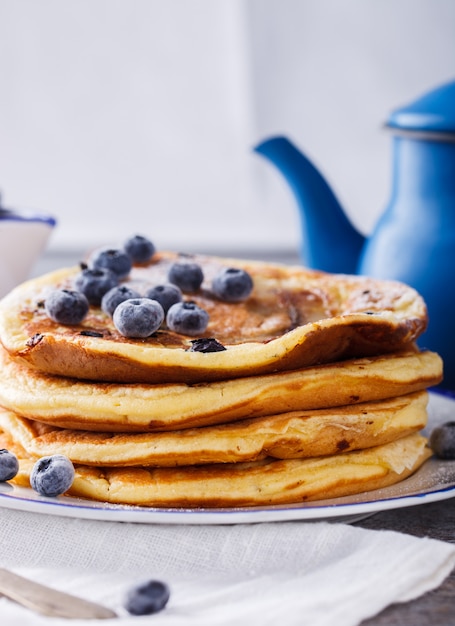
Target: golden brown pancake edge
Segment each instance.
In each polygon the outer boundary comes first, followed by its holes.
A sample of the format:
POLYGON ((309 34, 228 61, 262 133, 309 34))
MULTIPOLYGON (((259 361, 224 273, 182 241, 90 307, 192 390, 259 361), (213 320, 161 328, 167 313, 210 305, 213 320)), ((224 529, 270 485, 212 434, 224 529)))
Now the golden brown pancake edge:
MULTIPOLYGON (((425 329, 428 321, 425 304, 416 291, 403 284, 357 276, 333 275, 301 268, 196 255, 195 259, 208 268, 237 264, 252 274, 256 290, 246 303, 230 305, 214 300, 207 286, 190 297, 210 309, 214 321, 205 334, 226 341, 226 351, 211 353, 190 352, 191 338, 176 335, 163 330, 146 340, 127 340, 119 337, 109 318, 98 309, 78 328, 63 327, 48 320, 41 305, 49 290, 57 286, 70 287, 76 268, 65 269, 24 283, 15 289, 0 302, 0 339, 13 358, 46 373, 79 378, 117 382, 203 382, 290 370, 342 359, 396 351, 414 342, 425 329), (81 331, 100 332, 102 337, 80 335, 81 331)), ((154 273, 161 262, 165 268, 179 256, 171 253, 160 253, 150 267, 154 273)), ((142 281, 148 268, 139 268, 142 281)))
POLYGON ((0 364, 3 374, 0 380, 0 404, 24 417, 67 428, 119 432, 177 430, 299 410, 319 409, 385 399, 422 390, 438 383, 442 376, 442 361, 438 355, 428 351, 403 353, 356 359, 288 372, 192 385, 178 384, 147 385, 143 384, 119 384, 81 381, 44 375, 16 363, 0 347, 0 364))
MULTIPOLYGON (((390 443, 364 450, 343 453, 332 456, 307 459, 275 460, 267 459, 252 463, 221 464, 175 468, 99 468, 87 466, 76 466, 76 477, 67 495, 118 504, 137 505, 151 507, 174 507, 178 508, 268 506, 283 504, 300 503, 346 496, 379 489, 402 481, 416 471, 431 455, 426 439, 418 434, 413 434, 390 443)), ((27 486, 34 461, 4 434, 0 434, 0 445, 7 447, 20 457, 20 472, 12 482, 21 486, 27 486)))
POLYGON ((428 393, 423 391, 387 400, 313 411, 298 411, 214 426, 159 433, 121 433, 85 431, 62 429, 24 418, 0 407, 0 427, 30 455, 37 457, 64 453, 73 463, 103 466, 174 466, 257 461, 267 457, 280 458, 305 458, 332 455, 348 451, 381 445, 420 430, 426 426, 428 393))

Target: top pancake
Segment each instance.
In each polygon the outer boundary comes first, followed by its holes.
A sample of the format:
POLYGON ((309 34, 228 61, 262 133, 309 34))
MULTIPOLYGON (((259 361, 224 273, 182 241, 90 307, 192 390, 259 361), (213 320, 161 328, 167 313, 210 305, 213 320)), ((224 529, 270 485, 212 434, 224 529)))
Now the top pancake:
MULTIPOLYGON (((146 339, 127 339, 118 333, 109 317, 97 307, 92 307, 86 319, 78 326, 64 326, 49 320, 42 304, 54 288, 72 288, 79 268, 67 268, 24 283, 7 295, 0 304, 0 339, 11 357, 45 373, 83 379, 129 383, 204 382, 284 371, 351 358, 395 352, 415 341, 427 326, 427 311, 422 298, 412 288, 400 283, 355 276, 333 275, 297 267, 196 255, 190 259, 200 264, 205 275, 200 291, 184 296, 208 311, 211 320, 203 337, 214 337, 226 347, 224 351, 208 353, 190 351, 194 337, 180 335, 164 327, 146 339), (211 279, 222 267, 241 267, 251 274, 254 284, 253 293, 244 303, 222 303, 210 291, 211 279)), ((153 284, 165 283, 169 266, 180 258, 176 253, 156 253, 148 265, 134 267, 127 281, 142 293, 153 284)))

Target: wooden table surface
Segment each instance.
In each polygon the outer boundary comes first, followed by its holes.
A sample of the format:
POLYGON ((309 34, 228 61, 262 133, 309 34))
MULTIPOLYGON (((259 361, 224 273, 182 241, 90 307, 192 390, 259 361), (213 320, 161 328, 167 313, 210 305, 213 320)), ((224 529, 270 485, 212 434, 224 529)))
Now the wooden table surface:
MULTIPOLYGON (((426 536, 448 542, 455 543, 455 498, 444 501, 401 509, 385 511, 372 516, 356 523, 357 526, 377 530, 381 529, 397 531, 420 537, 426 536)), ((438 589, 430 592, 411 602, 392 605, 375 617, 362 622, 362 626, 455 626, 455 569, 438 589)))

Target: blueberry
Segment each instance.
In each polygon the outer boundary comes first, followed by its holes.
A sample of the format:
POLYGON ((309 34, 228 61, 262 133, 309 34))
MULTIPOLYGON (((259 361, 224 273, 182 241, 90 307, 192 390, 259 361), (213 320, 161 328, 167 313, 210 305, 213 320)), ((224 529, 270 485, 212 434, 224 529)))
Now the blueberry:
POLYGON ((106 248, 94 252, 89 259, 89 266, 93 269, 107 269, 114 273, 119 279, 125 278, 129 275, 132 266, 132 262, 130 257, 125 250, 114 248, 106 248))
POLYGON ((107 269, 96 269, 84 268, 77 276, 74 284, 76 288, 86 296, 90 304, 97 306, 101 303, 102 298, 109 290, 118 285, 119 279, 114 273, 107 269))
POLYGON ((165 607, 170 597, 170 590, 167 584, 160 581, 151 580, 132 589, 127 594, 124 606, 129 613, 135 615, 145 615, 157 613, 165 607))
POLYGON ((155 245, 147 238, 140 235, 135 235, 127 240, 124 245, 124 249, 131 259, 133 263, 146 263, 151 259, 155 252, 155 245))
POLYGON ((11 452, 5 449, 0 449, 0 482, 4 482, 10 480, 16 476, 19 470, 19 463, 17 457, 11 452))
POLYGON ((253 288, 253 282, 251 277, 244 269, 230 268, 225 268, 213 279, 212 286, 212 290, 219 299, 229 302, 239 302, 245 300, 250 294, 253 288))
POLYGON ((55 455, 43 457, 38 460, 33 467, 30 476, 30 483, 33 489, 43 496, 54 497, 64 493, 70 488, 74 480, 75 472, 73 465, 69 459, 63 455, 55 455))
POLYGON ((162 284, 149 288, 145 294, 146 297, 159 302, 163 308, 164 312, 166 313, 172 305, 182 301, 182 292, 178 286, 169 283, 167 284, 162 284))
POLYGON ((127 337, 136 338, 146 338, 153 334, 161 325, 164 319, 164 312, 162 307, 157 301, 146 298, 137 298, 124 301, 118 305, 114 312, 113 317, 114 325, 121 334, 127 337))
POLYGON ((214 338, 199 338, 191 342, 191 346, 190 351, 201 352, 206 353, 213 352, 217 352, 226 350, 225 346, 220 343, 219 341, 214 338))
POLYGON ((433 429, 430 438, 430 446, 437 457, 446 460, 455 460, 455 422, 451 421, 433 429))
POLYGON ((48 316, 55 322, 65 325, 75 325, 80 323, 86 316, 89 310, 89 303, 86 296, 79 291, 63 289, 52 291, 47 297, 45 301, 45 310, 48 316))
POLYGON ((139 293, 126 285, 122 285, 114 287, 104 294, 101 301, 101 307, 104 312, 110 316, 112 316, 117 306, 126 300, 140 297, 139 293))
POLYGON ((168 280, 179 287, 184 292, 192 293, 198 290, 202 283, 204 278, 202 269, 197 263, 191 262, 176 262, 170 267, 168 275, 168 280))
POLYGON ((203 333, 207 327, 209 319, 208 313, 203 309, 199 307, 193 302, 181 302, 173 305, 169 310, 166 317, 167 324, 170 330, 182 334, 193 336, 203 333))

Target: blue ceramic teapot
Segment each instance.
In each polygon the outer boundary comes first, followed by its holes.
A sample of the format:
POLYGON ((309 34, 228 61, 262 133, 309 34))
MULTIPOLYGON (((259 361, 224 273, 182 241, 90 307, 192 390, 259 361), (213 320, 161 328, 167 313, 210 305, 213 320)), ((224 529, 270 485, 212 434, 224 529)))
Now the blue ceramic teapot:
POLYGON ((302 229, 301 259, 306 266, 336 273, 354 273, 381 278, 398 280, 413 286, 426 299, 429 315, 429 326, 422 338, 421 345, 440 353, 445 363, 444 386, 455 389, 455 335, 454 331, 455 287, 455 81, 439 87, 406 106, 392 112, 386 125, 393 137, 393 167, 392 188, 388 205, 369 238, 365 238, 351 224, 326 180, 310 161, 286 137, 273 137, 256 146, 255 150, 269 159, 283 174, 293 189, 300 209, 302 229))

